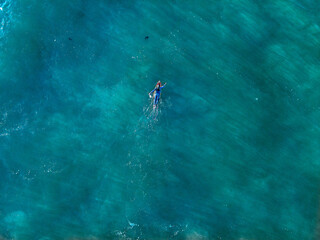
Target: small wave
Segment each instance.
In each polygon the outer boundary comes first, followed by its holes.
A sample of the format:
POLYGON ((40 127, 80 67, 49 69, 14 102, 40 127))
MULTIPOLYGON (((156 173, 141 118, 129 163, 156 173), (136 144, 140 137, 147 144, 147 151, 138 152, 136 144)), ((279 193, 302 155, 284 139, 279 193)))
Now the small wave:
POLYGON ((6 34, 10 25, 10 23, 12 19, 12 0, 6 0, 4 1, 0 1, 0 39, 2 39, 6 34))

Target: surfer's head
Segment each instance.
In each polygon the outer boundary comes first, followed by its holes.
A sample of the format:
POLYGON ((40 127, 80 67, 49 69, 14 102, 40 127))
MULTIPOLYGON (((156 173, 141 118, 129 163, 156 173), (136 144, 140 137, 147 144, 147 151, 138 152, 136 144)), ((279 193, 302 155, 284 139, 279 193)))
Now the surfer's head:
POLYGON ((156 87, 156 88, 160 88, 161 87, 161 83, 162 82, 158 81, 156 87))

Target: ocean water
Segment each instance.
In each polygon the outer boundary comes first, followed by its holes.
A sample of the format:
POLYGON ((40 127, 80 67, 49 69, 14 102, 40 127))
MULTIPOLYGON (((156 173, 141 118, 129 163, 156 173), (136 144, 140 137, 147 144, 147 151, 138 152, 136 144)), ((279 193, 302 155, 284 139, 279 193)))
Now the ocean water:
POLYGON ((320 30, 319 1, 313 0, 196 0, 92 0, 0 0, 0 239, 30 240, 165 239, 266 240, 311 240, 320 238, 319 203, 320 171, 320 30), (154 111, 148 95, 158 80, 168 85, 163 89, 159 108, 154 111))

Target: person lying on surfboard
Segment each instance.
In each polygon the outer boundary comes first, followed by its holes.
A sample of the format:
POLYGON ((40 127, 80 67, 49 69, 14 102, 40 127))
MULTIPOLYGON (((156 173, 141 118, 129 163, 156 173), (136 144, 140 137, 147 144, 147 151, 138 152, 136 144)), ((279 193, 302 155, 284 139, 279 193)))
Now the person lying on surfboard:
POLYGON ((155 88, 149 93, 149 97, 151 98, 151 93, 155 92, 154 93, 154 105, 157 105, 158 104, 160 99, 161 89, 165 87, 166 83, 162 86, 161 87, 161 83, 162 82, 158 81, 155 88))

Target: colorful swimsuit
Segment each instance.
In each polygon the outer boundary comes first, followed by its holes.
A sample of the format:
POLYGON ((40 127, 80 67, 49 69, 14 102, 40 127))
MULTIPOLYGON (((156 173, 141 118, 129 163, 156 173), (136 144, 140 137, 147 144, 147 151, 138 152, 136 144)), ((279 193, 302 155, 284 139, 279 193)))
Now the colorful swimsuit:
POLYGON ((163 86, 158 89, 156 88, 150 92, 150 94, 154 92, 155 91, 156 91, 154 99, 154 103, 156 106, 159 102, 160 98, 161 90, 164 86, 163 86))

